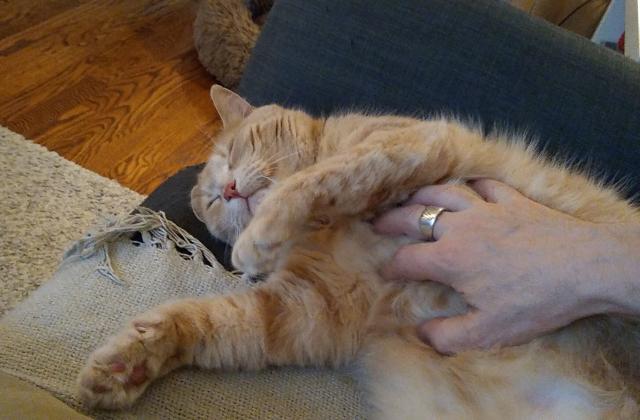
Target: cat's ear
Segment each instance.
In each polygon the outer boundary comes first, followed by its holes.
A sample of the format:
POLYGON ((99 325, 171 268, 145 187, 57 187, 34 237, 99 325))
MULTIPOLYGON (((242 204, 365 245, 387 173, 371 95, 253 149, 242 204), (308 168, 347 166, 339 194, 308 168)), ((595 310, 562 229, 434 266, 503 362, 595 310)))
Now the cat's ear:
POLYGON ((225 127, 238 123, 252 112, 254 108, 244 99, 236 93, 217 84, 214 84, 210 90, 210 95, 215 107, 219 114, 225 127))

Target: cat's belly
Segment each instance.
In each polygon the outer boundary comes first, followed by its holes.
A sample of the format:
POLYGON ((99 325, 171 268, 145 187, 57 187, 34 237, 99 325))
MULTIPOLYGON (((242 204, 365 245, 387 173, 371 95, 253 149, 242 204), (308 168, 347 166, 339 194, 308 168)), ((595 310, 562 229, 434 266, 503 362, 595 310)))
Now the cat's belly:
POLYGON ((384 300, 391 305, 390 310, 399 325, 413 324, 438 317, 444 317, 462 314, 467 311, 467 306, 461 295, 449 287, 428 280, 413 282, 405 282, 382 278, 379 273, 381 268, 390 261, 400 247, 418 241, 405 237, 397 237, 393 238, 375 233, 371 224, 363 222, 354 222, 347 226, 337 235, 333 246, 332 255, 334 260, 340 267, 353 273, 365 281, 370 282, 375 290, 379 300, 384 300))
POLYGON ((414 240, 405 236, 393 237, 377 234, 370 223, 358 221, 338 227, 333 245, 332 255, 335 260, 340 266, 361 272, 373 273, 377 274, 383 266, 389 262, 400 247, 404 245, 417 242, 414 240))

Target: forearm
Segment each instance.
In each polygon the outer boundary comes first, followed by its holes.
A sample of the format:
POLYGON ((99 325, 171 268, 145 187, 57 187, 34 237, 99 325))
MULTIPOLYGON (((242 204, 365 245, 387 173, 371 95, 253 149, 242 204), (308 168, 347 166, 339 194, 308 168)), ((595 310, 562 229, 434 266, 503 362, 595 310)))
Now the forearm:
POLYGON ((592 301, 599 301, 602 306, 603 312, 623 314, 640 317, 640 223, 626 223, 624 224, 608 224, 596 225, 599 239, 595 242, 596 247, 591 259, 586 265, 591 283, 589 291, 592 301))

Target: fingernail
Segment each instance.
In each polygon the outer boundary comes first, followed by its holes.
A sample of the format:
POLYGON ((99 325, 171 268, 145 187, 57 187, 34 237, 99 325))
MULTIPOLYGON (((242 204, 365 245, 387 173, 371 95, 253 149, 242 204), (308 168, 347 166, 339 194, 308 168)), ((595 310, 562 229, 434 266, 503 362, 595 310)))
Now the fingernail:
MULTIPOLYGON (((416 332, 419 339, 442 355, 447 356, 451 356, 455 355, 455 351, 447 350, 441 348, 433 342, 425 327, 425 324, 422 324, 417 327, 416 332)), ((425 323, 430 322, 426 321, 425 323)))

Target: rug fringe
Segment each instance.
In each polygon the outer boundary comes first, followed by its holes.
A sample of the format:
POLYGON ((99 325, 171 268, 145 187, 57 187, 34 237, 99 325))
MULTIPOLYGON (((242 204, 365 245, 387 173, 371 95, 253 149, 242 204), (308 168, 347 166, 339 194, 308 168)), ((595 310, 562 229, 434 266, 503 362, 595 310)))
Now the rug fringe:
POLYGON ((199 241, 186 231, 168 219, 163 211, 157 212, 145 207, 137 207, 133 213, 118 219, 108 221, 106 225, 95 232, 89 232, 81 239, 77 241, 65 252, 62 264, 92 257, 98 255, 100 261, 95 271, 117 284, 122 285, 128 284, 115 273, 109 253, 109 245, 124 238, 132 240, 135 233, 139 233, 142 240, 134 240, 141 245, 152 246, 162 248, 172 247, 179 248, 180 254, 183 258, 191 260, 207 260, 211 265, 217 264, 217 260, 209 250, 199 241))

